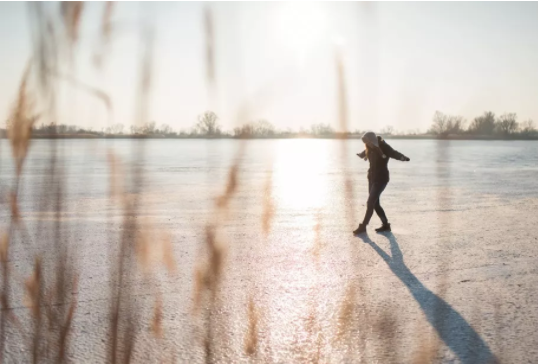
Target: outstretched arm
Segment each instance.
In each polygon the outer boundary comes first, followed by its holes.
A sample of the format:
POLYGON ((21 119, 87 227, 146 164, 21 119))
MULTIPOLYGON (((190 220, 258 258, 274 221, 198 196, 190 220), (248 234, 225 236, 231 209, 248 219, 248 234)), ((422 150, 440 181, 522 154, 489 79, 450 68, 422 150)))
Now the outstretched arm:
POLYGON ((366 150, 362 151, 364 152, 358 153, 357 152, 357 156, 358 156, 363 159, 366 160, 366 150))
POLYGON ((395 150, 389 145, 385 142, 384 144, 384 148, 383 149, 386 155, 387 155, 391 158, 402 161, 410 161, 410 159, 401 153, 395 150))

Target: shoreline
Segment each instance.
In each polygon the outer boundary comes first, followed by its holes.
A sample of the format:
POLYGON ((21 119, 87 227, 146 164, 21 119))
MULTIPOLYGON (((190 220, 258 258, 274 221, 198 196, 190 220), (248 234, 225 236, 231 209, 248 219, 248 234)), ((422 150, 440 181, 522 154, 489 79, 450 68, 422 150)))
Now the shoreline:
MULTIPOLYGON (((146 135, 91 135, 87 134, 81 135, 63 135, 33 135, 31 139, 182 139, 194 139, 217 140, 227 139, 248 140, 286 139, 361 139, 362 135, 349 135, 344 138, 338 135, 332 136, 313 136, 309 135, 275 136, 238 137, 232 136, 186 136, 146 135)), ((520 136, 505 137, 495 136, 472 136, 464 135, 452 136, 441 138, 431 135, 390 135, 382 137, 388 140, 393 139, 426 140, 459 140, 498 141, 538 141, 538 136, 530 136, 526 137, 520 136)), ((9 139, 5 136, 1 136, 0 139, 9 139)))

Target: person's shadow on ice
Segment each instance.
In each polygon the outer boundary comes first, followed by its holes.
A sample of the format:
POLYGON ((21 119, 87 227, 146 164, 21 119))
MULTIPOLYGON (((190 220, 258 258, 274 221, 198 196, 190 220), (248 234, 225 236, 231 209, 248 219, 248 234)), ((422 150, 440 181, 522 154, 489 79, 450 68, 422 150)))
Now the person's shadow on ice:
POLYGON ((497 359, 488 346, 480 336, 462 316, 444 300, 425 287, 404 263, 403 256, 395 236, 391 233, 381 234, 386 237, 390 244, 391 256, 383 250, 365 234, 357 236, 371 246, 381 257, 392 271, 408 289, 424 313, 428 321, 437 332, 442 341, 451 349, 463 364, 489 364, 498 363, 497 359))

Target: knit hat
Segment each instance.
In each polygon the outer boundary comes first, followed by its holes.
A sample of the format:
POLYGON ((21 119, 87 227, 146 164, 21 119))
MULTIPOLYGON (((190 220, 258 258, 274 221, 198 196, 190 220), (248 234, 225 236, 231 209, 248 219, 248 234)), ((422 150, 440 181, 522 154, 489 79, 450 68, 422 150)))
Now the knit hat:
POLYGON ((377 137, 375 133, 373 132, 366 132, 362 137, 362 141, 366 144, 374 145, 374 146, 379 148, 379 145, 377 137))

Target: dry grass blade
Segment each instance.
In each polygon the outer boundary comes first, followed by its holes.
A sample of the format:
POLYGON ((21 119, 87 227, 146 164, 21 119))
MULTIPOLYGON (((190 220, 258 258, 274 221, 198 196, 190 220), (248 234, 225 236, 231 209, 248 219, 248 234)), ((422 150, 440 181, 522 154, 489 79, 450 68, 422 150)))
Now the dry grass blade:
POLYGON ((152 261, 153 260, 152 253, 152 242, 149 234, 148 229, 143 227, 142 229, 136 232, 135 245, 137 259, 140 266, 144 273, 148 274, 150 270, 152 261))
POLYGON ((224 194, 218 197, 216 202, 218 207, 221 209, 223 209, 227 207, 230 200, 237 188, 238 174, 238 165, 234 164, 230 169, 227 185, 224 194))
POLYGON ((177 270, 177 265, 176 260, 173 253, 172 244, 172 240, 170 234, 167 232, 162 232, 161 237, 161 241, 162 261, 167 269, 169 274, 174 274, 177 270))
POLYGON ((10 199, 11 215, 14 222, 18 222, 20 218, 20 213, 17 200, 17 196, 15 193, 11 193, 10 195, 10 199))
POLYGON ((341 306, 338 318, 338 331, 336 337, 336 341, 341 341, 346 335, 349 331, 354 317, 355 308, 356 292, 355 288, 353 284, 349 284, 347 288, 345 296, 341 306))
POLYGON ((78 39, 78 31, 83 10, 84 6, 84 2, 78 1, 66 1, 61 3, 61 12, 66 32, 70 45, 75 44, 78 39))
POLYGON ((47 69, 48 73, 52 76, 56 77, 70 83, 73 86, 93 96, 102 101, 106 108, 108 114, 109 122, 112 117, 113 108, 112 107, 112 101, 107 93, 100 89, 82 82, 71 75, 63 74, 57 71, 53 71, 52 69, 47 69))
POLYGON ((20 84, 16 103, 14 108, 8 121, 7 132, 11 144, 13 156, 15 160, 17 177, 21 174, 23 164, 27 155, 29 148, 33 125, 38 118, 34 113, 34 103, 28 91, 28 85, 31 68, 31 62, 27 66, 20 84))
POLYGON ((215 81, 215 71, 214 48, 214 34, 213 19, 211 11, 209 8, 206 8, 204 16, 205 33, 206 55, 206 64, 207 80, 211 88, 215 81))
POLYGON ((32 275, 25 281, 26 294, 25 299, 25 303, 27 307, 31 308, 34 317, 39 317, 40 313, 40 297, 41 275, 41 262, 39 258, 36 258, 35 262, 34 271, 32 275))
POLYGON ((272 171, 269 171, 264 188, 263 197, 262 225, 262 230, 265 236, 267 237, 270 231, 271 225, 272 220, 274 215, 275 209, 272 196, 272 171))
POLYGON ((171 236, 167 231, 158 231, 155 228, 153 223, 147 221, 140 226, 140 228, 136 233, 135 244, 136 252, 139 264, 143 272, 147 274, 151 273, 153 266, 159 264, 164 265, 168 272, 171 274, 176 271, 176 264, 172 249, 171 236))
POLYGON ((397 350, 398 348, 396 340, 397 338, 397 324, 395 315, 393 314, 393 310, 389 308, 381 311, 374 325, 374 329, 377 335, 380 340, 381 346, 377 346, 378 350, 378 357, 382 357, 383 362, 392 363, 398 363, 398 354, 397 350))
POLYGON ((103 40, 108 41, 108 40, 110 36, 112 27, 111 26, 111 21, 113 10, 114 4, 115 3, 111 1, 107 1, 105 5, 105 9, 104 10, 102 19, 101 32, 103 40))
POLYGON ((418 346, 413 355, 411 362, 413 364, 427 364, 434 363, 438 353, 440 344, 439 340, 436 338, 434 332, 429 334, 422 334, 417 337, 418 346))
POLYGON ((316 224, 314 227, 314 242, 312 250, 312 253, 316 261, 316 263, 319 263, 319 260, 322 247, 321 236, 321 232, 322 216, 320 211, 319 210, 316 216, 316 224))
POLYGON ((153 312, 153 316, 151 324, 151 331, 155 337, 159 339, 163 337, 163 333, 162 322, 163 316, 162 299, 160 295, 158 295, 156 299, 153 312))
POLYGON ((94 62, 95 66, 99 68, 102 66, 103 60, 104 55, 108 47, 110 40, 112 29, 112 25, 111 20, 113 12, 114 4, 112 1, 107 1, 105 4, 101 20, 100 42, 96 51, 94 55, 94 62))
POLYGON ((244 344, 244 349, 246 353, 251 356, 257 353, 258 347, 258 319, 259 321, 258 313, 255 306, 254 301, 250 296, 248 306, 248 315, 247 313, 248 321, 248 326, 244 344))
POLYGON ((6 231, 1 234, 0 241, 0 262, 2 265, 7 263, 9 246, 9 235, 6 231))
POLYGON ((199 264, 195 268, 194 273, 194 277, 193 300, 193 313, 197 314, 201 306, 203 295, 204 290, 208 285, 208 276, 207 271, 205 265, 199 264))
POLYGON ((122 182, 122 178, 124 175, 123 168, 115 154, 110 150, 109 150, 107 154, 108 162, 110 171, 109 174, 109 185, 110 191, 109 196, 111 199, 120 200, 124 195, 124 187, 122 182))
POLYGON ((201 306, 204 292, 207 290, 211 293, 212 300, 210 301, 213 302, 215 297, 217 287, 220 279, 224 264, 225 252, 226 252, 222 244, 216 239, 216 228, 213 226, 206 226, 205 242, 208 253, 208 261, 204 263, 200 262, 196 265, 194 273, 194 303, 193 312, 197 313, 201 306))
POLYGON ((345 138, 347 137, 348 123, 347 94, 346 90, 345 75, 343 60, 343 58, 340 48, 336 52, 336 65, 337 75, 338 97, 338 115, 339 125, 342 132, 343 132, 342 137, 345 138))
POLYGON ((225 252, 223 246, 217 241, 216 236, 216 232, 214 227, 208 227, 206 230, 206 240, 207 246, 209 250, 209 274, 210 272, 209 280, 212 290, 214 290, 220 278, 224 263, 224 256, 225 252))
POLYGON ((345 72, 342 51, 339 49, 336 50, 336 64, 337 86, 338 118, 341 131, 340 137, 342 141, 341 146, 341 156, 342 166, 344 170, 344 189, 346 205, 348 210, 346 215, 350 221, 354 221, 354 209, 352 209, 349 201, 353 201, 353 189, 347 166, 347 158, 348 154, 346 141, 348 136, 348 110, 347 95, 345 79, 345 72))
MULTIPOLYGON (((59 344, 59 362, 62 363, 66 361, 66 356, 67 352, 69 335, 71 331, 72 323, 77 303, 76 297, 72 297, 68 312, 66 317, 65 322, 61 330, 59 344)), ((73 289, 77 292, 78 284, 78 277, 73 278, 73 289)))

